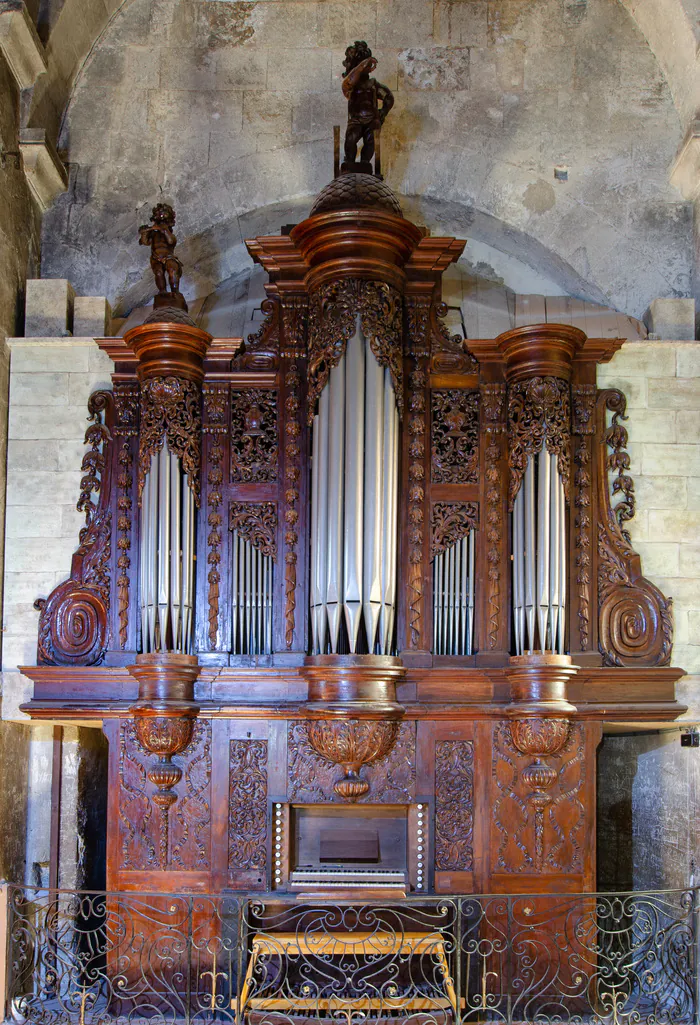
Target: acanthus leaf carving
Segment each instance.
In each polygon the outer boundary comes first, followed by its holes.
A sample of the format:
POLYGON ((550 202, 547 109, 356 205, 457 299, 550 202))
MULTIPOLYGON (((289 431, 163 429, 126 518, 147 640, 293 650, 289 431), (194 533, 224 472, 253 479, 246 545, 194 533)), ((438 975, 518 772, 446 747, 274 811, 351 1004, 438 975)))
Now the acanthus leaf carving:
POLYGON ((509 509, 513 507, 529 458, 537 454, 545 444, 548 452, 557 456, 557 465, 567 498, 569 493, 570 459, 570 400, 568 383, 556 377, 536 377, 512 383, 509 390, 508 415, 509 439, 509 509))
POLYGON ((432 529, 431 558, 444 551, 469 534, 471 530, 476 529, 478 525, 478 504, 474 502, 434 502, 432 509, 432 529))
POLYGON ((285 351, 283 355, 290 359, 305 354, 306 346, 308 315, 308 300, 306 296, 297 296, 285 295, 281 301, 285 351))
POLYGON ((479 439, 479 391, 453 390, 433 390, 431 396, 431 475, 433 483, 466 484, 478 481, 479 439))
POLYGON ((147 379, 141 387, 140 423, 138 479, 138 500, 140 505, 145 480, 149 471, 152 457, 167 443, 169 450, 181 460, 182 468, 195 499, 196 506, 200 505, 201 396, 200 386, 192 381, 173 376, 163 377, 159 376, 147 379))
POLYGON ((230 741, 229 764, 228 869, 263 871, 267 864, 267 838, 268 742, 264 740, 243 740, 235 739, 230 741))
POLYGON ((604 665, 627 666, 662 666, 670 663, 673 638, 672 600, 642 574, 640 557, 631 546, 628 533, 622 525, 632 517, 634 511, 633 482, 628 473, 630 462, 626 451, 627 433, 619 419, 625 418, 626 398, 617 388, 599 392, 597 405, 598 449, 598 488, 601 510, 598 526, 598 593, 599 645, 604 665), (611 489, 613 494, 622 494, 622 500, 613 506, 611 499, 611 489), (610 470, 618 471, 610 487, 608 477, 610 470), (613 413, 611 426, 606 427, 607 410, 613 413))
POLYGON ((39 665, 95 665, 102 661, 107 647, 107 618, 110 606, 110 569, 112 538, 112 518, 110 506, 112 447, 112 436, 115 412, 112 392, 98 391, 91 395, 88 404, 90 425, 86 430, 85 443, 91 446, 83 458, 80 496, 76 508, 85 514, 85 525, 80 529, 78 549, 73 557, 71 577, 53 590, 48 599, 37 599, 33 606, 40 611, 37 658, 39 665))
MULTIPOLYGON (((409 486, 408 503, 408 542, 409 546, 408 601, 408 646, 413 649, 419 649, 423 627, 423 603, 424 599, 423 568, 426 510, 425 491, 426 409, 427 355, 416 360, 416 368, 409 374, 408 419, 407 427, 409 436, 408 451, 409 462, 408 471, 409 486)), ((427 320, 427 307, 424 314, 427 320)))
POLYGON ((301 430, 301 403, 300 392, 301 376, 296 363, 290 363, 285 374, 284 473, 284 516, 285 530, 284 534, 285 554, 285 645, 287 650, 291 650, 293 644, 296 619, 297 555, 299 536, 298 530, 301 472, 301 448, 300 444, 301 430))
POLYGON ((503 535, 503 521, 501 497, 502 469, 501 435, 505 432, 505 385, 501 383, 488 383, 481 386, 483 426, 486 438, 484 476, 485 480, 485 519, 487 574, 487 645, 492 650, 497 648, 501 610, 501 547, 503 535))
POLYGON ((322 285, 311 294, 309 306, 308 422, 312 423, 316 402, 327 382, 332 368, 338 365, 355 330, 358 314, 363 333, 369 341, 372 352, 380 365, 389 369, 393 383, 399 416, 403 409, 402 303, 399 292, 388 283, 356 279, 343 279, 322 285))
POLYGON ((277 514, 275 502, 235 502, 230 505, 230 513, 229 528, 238 532, 239 536, 250 543, 257 550, 266 556, 270 556, 274 561, 277 557, 277 514))
POLYGON ((473 867, 473 830, 474 820, 473 797, 474 746, 472 741, 437 741, 435 747, 435 867, 436 871, 471 871, 473 867))

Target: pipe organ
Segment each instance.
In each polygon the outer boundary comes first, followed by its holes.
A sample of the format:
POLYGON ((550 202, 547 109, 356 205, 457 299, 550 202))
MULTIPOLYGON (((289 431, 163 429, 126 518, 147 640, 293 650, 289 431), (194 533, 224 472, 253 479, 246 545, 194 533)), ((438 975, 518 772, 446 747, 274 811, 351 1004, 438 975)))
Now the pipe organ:
POLYGON ((464 240, 433 236, 404 217, 397 197, 370 165, 349 163, 317 197, 307 218, 281 233, 248 240, 248 251, 268 274, 264 324, 245 340, 212 338, 191 320, 179 291, 160 292, 146 321, 121 337, 96 340, 114 362, 113 389, 92 396, 80 506, 87 519, 67 579, 39 603, 37 664, 21 669, 36 685, 29 715, 101 721, 110 745, 107 889, 292 892, 370 898, 389 886, 391 894, 595 891, 595 757, 602 730, 611 721, 631 724, 675 718, 683 709, 674 696, 671 601, 645 576, 624 527, 634 509, 621 391, 596 387, 596 364, 609 360, 623 340, 591 338, 569 324, 529 325, 487 340, 452 336, 444 325, 441 274, 463 254, 464 240))

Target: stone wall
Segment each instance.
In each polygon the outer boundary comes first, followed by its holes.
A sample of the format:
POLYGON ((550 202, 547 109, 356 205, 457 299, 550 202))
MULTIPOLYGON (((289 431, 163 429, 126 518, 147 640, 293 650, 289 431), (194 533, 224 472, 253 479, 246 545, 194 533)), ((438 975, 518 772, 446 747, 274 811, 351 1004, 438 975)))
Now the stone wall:
MULTIPOLYGON (((627 395, 631 466, 637 500, 637 512, 629 527, 634 546, 642 556, 643 571, 674 601, 675 639, 672 662, 688 672, 677 688, 678 698, 690 707, 684 719, 700 722, 700 342, 628 342, 609 364, 599 369, 599 385, 620 387, 627 395)), ((606 889, 682 887, 700 880, 700 750, 680 746, 679 731, 605 736, 599 755, 598 796, 599 831, 598 840, 599 887, 606 889)))
POLYGON ((383 164, 388 183, 404 196, 415 197, 421 221, 520 253, 575 294, 640 317, 653 297, 690 294, 693 251, 692 208, 668 182, 668 171, 683 134, 668 86, 634 21, 617 0, 514 2, 510 0, 360 0, 347 4, 317 0, 238 2, 231 0, 133 0, 116 12, 75 79, 58 143, 70 164, 71 186, 45 217, 42 274, 70 278, 80 294, 108 294, 123 315, 153 287, 144 257, 135 251, 136 229, 160 198, 175 203, 187 289, 201 280, 208 291, 249 264, 241 241, 306 215, 312 198, 332 176, 332 126, 346 121, 346 106, 340 89, 344 47, 364 37, 379 58, 377 77, 395 92, 396 104, 382 133, 383 164), (554 167, 568 168, 568 181, 554 180, 554 167), (290 214, 286 206, 300 201, 305 208, 290 214))

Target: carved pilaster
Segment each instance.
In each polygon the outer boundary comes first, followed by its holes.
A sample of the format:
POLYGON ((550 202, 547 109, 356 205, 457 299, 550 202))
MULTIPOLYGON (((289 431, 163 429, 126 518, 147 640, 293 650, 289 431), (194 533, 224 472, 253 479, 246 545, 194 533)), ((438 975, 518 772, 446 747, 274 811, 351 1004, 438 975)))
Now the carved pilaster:
POLYGON ((227 425, 229 389, 223 385, 205 385, 203 389, 204 411, 203 433, 207 439, 208 464, 206 498, 207 514, 207 564, 208 642, 211 649, 216 647, 218 637, 220 589, 221 576, 220 569, 223 535, 222 531, 223 471, 225 452, 224 447, 227 425))
POLYGON ((592 518, 592 447, 595 428, 595 408, 596 388, 595 384, 574 384, 572 388, 573 478, 573 496, 572 500, 574 560, 575 587, 573 597, 578 628, 579 646, 582 653, 591 649, 591 607, 592 561, 595 543, 592 518))
POLYGON ((407 512, 408 560, 407 619, 406 647, 411 651, 429 650, 429 642, 426 636, 425 581, 427 506, 426 497, 428 430, 428 392, 430 300, 424 296, 408 296, 406 300, 407 338, 412 367, 408 380, 407 440, 408 448, 408 508, 407 512))
POLYGON ((505 432, 505 384, 498 382, 481 385, 483 437, 482 442, 484 477, 485 558, 487 569, 487 578, 485 608, 485 649, 493 651, 506 644, 503 640, 507 591, 504 568, 504 491, 505 487, 504 470, 503 436, 505 432))

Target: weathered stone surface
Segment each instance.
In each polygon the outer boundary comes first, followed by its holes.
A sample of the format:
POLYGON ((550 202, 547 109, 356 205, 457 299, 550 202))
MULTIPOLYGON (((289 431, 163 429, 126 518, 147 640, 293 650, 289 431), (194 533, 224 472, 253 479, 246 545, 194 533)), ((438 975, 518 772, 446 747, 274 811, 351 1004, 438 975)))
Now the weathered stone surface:
POLYGON ((695 299, 686 299, 654 299, 650 305, 649 312, 649 329, 661 339, 695 339, 695 299))
POLYGON ((31 279, 26 282, 25 337, 58 337, 72 334, 74 293, 72 285, 67 279, 52 278, 50 279, 31 279))

